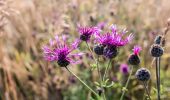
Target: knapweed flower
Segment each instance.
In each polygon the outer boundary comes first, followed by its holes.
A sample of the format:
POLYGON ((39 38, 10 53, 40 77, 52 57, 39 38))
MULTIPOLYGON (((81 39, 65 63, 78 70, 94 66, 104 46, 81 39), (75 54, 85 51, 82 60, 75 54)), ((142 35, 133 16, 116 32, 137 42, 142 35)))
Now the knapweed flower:
POLYGON ((99 44, 104 46, 105 47, 103 51, 104 56, 111 59, 112 58, 116 57, 116 56, 118 53, 117 48, 123 46, 124 46, 129 43, 132 39, 133 38, 133 34, 129 34, 126 38, 125 35, 127 32, 125 29, 121 31, 118 31, 117 27, 115 26, 117 25, 111 25, 111 32, 108 32, 104 34, 97 34, 96 38, 96 42, 100 43, 99 44))
POLYGON ((128 60, 131 65, 138 65, 140 63, 139 54, 142 49, 140 46, 134 46, 133 50, 133 54, 130 55, 129 60, 128 60))
POLYGON ((86 42, 90 40, 91 36, 94 35, 99 34, 100 30, 98 27, 80 27, 79 26, 78 31, 80 35, 80 40, 85 41, 86 41, 86 42))
POLYGON ((150 50, 151 55, 154 57, 159 57, 163 55, 164 51, 164 50, 161 46, 157 44, 153 44, 150 50))
POLYGON ((148 69, 144 68, 139 68, 141 69, 138 69, 135 75, 136 77, 139 81, 148 81, 150 78, 150 71, 148 69))
POLYGON ((120 72, 123 74, 128 74, 129 72, 129 66, 126 64, 121 64, 120 67, 120 72))
POLYGON ((97 24, 97 27, 102 30, 105 28, 106 24, 106 22, 101 22, 97 24))
POLYGON ((45 60, 54 62, 55 61, 57 62, 60 67, 65 67, 71 63, 76 63, 76 61, 74 61, 71 59, 74 55, 74 58, 78 57, 82 55, 82 53, 74 54, 72 54, 72 51, 76 49, 78 47, 79 41, 77 40, 70 45, 67 44, 66 41, 67 38, 64 36, 61 37, 55 36, 55 39, 50 39, 49 45, 42 46, 44 47, 42 48, 43 50, 45 60))

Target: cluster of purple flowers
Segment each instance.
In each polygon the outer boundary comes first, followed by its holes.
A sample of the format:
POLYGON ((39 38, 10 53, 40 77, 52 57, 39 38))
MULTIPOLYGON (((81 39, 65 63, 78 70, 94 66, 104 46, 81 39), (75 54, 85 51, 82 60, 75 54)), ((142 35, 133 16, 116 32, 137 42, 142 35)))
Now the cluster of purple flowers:
POLYGON ((95 53, 99 55, 103 55, 107 58, 111 59, 117 56, 118 52, 118 47, 124 46, 130 42, 133 38, 133 34, 129 34, 126 38, 125 35, 127 33, 126 29, 121 30, 123 31, 118 30, 117 26, 115 25, 111 25, 110 30, 112 30, 103 34, 97 34, 95 38, 95 39, 98 44, 98 45, 95 46, 94 51, 95 53))
POLYGON ((72 60, 71 57, 75 56, 80 56, 83 54, 81 53, 72 55, 72 51, 76 49, 81 41, 83 41, 88 42, 92 36, 96 37, 93 39, 95 40, 97 44, 94 49, 94 52, 99 55, 103 55, 107 58, 111 59, 115 57, 118 53, 118 47, 124 46, 129 43, 132 39, 133 38, 133 34, 129 34, 126 38, 125 35, 128 32, 124 29, 119 31, 116 25, 111 25, 110 30, 111 31, 102 34, 101 32, 101 28, 97 27, 78 27, 78 31, 80 35, 79 39, 78 39, 74 42, 72 44, 68 45, 66 36, 62 36, 62 37, 55 36, 55 39, 50 39, 49 45, 47 45, 43 46, 43 50, 45 59, 49 61, 57 61, 58 65, 62 67, 65 67, 71 63, 75 63, 76 62, 72 60))
MULTIPOLYGON (((73 53, 74 50, 76 50, 81 42, 86 42, 92 54, 92 51, 88 43, 91 39, 91 37, 94 37, 94 41, 95 45, 93 49, 94 53, 98 55, 103 56, 108 59, 110 59, 110 61, 108 65, 108 67, 106 67, 105 74, 103 75, 103 79, 100 80, 102 81, 104 80, 111 61, 111 59, 115 58, 118 54, 119 53, 118 49, 130 43, 134 36, 132 33, 127 35, 125 35, 129 32, 125 29, 121 29, 120 31, 116 25, 112 25, 110 26, 108 31, 104 32, 102 31, 105 27, 105 23, 100 23, 98 26, 94 27, 78 27, 78 31, 80 35, 78 39, 77 39, 72 43, 68 43, 68 37, 64 35, 59 37, 60 36, 55 36, 55 38, 51 39, 50 40, 48 44, 43 46, 43 48, 42 48, 45 60, 52 62, 57 62, 60 67, 64 67, 78 79, 90 90, 95 94, 98 95, 77 76, 67 68, 68 65, 74 63, 78 63, 79 59, 77 58, 82 58, 83 53, 73 53)), ((157 36, 155 40, 155 42, 152 46, 150 52, 152 56, 156 58, 156 71, 157 83, 158 97, 160 100, 160 92, 159 94, 160 88, 160 57, 163 55, 164 51, 163 47, 165 42, 163 36, 157 36)), ((136 45, 133 49, 133 53, 129 56, 128 61, 130 65, 132 65, 131 69, 127 64, 121 64, 120 67, 120 72, 126 75, 129 73, 129 76, 125 88, 127 88, 131 76, 133 72, 133 65, 137 66, 141 63, 140 62, 139 54, 142 49, 140 46, 136 45)), ((138 80, 143 82, 147 92, 146 83, 150 78, 151 76, 149 70, 145 68, 141 68, 137 70, 135 75, 138 80)), ((101 76, 100 70, 98 67, 96 59, 93 57, 96 62, 96 63, 98 70, 99 75, 101 76)), ((103 92, 102 87, 103 89, 102 85, 99 90, 99 95, 103 92)), ((123 91, 121 98, 121 100, 123 100, 123 97, 125 93, 125 91, 123 91)), ((74 79, 70 78, 73 83, 75 82, 74 79)), ((150 95, 149 92, 146 94, 150 95)))

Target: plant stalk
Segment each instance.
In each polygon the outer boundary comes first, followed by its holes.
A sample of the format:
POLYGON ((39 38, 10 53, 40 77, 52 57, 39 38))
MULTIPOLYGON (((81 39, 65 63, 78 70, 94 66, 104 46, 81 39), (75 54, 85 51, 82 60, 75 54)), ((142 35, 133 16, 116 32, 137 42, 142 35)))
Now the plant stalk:
POLYGON ((98 74, 100 78, 101 83, 102 82, 102 78, 99 66, 98 67, 99 56, 96 61, 96 59, 93 53, 93 52, 87 42, 86 43, 86 44, 91 53, 93 58, 95 61, 97 68, 98 74))
POLYGON ((85 86, 93 93, 98 97, 98 94, 91 88, 82 80, 73 72, 71 71, 69 67, 65 67, 67 70, 68 71, 73 75, 85 86))
POLYGON ((157 99, 160 100, 160 61, 159 57, 156 57, 156 75, 157 89, 157 99))
POLYGON ((105 80, 106 76, 106 75, 111 64, 112 60, 110 58, 110 60, 107 67, 106 66, 105 72, 103 78, 103 82, 105 80))
MULTIPOLYGON (((126 90, 128 85, 133 72, 133 65, 131 68, 131 72, 130 73, 127 81, 125 85, 125 88, 126 90)), ((120 100, 123 100, 123 98, 125 94, 126 91, 124 89, 123 92, 121 96, 120 100)))
POLYGON ((151 100, 149 91, 147 85, 146 81, 144 81, 143 84, 147 94, 149 98, 149 100, 151 100))
MULTIPOLYGON (((96 59, 93 53, 93 52, 90 47, 88 43, 86 41, 86 44, 89 50, 90 51, 92 56, 95 61, 97 69, 98 74, 100 79, 100 86, 103 90, 102 83, 102 77, 101 73, 98 62, 99 62, 99 56, 97 57, 97 61, 96 59)), ((106 100, 105 93, 104 89, 102 95, 103 93, 103 96, 104 100, 106 100)))

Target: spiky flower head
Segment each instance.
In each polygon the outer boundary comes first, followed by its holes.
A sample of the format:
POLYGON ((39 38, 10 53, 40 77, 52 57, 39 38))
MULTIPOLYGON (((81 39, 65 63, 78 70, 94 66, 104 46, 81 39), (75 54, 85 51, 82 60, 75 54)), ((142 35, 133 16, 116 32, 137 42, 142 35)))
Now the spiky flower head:
POLYGON ((132 48, 134 55, 139 55, 139 54, 142 49, 140 46, 136 45, 137 46, 134 46, 133 50, 132 48))
POLYGON ((129 66, 126 64, 121 64, 120 67, 120 72, 123 74, 128 74, 129 72, 129 66))
POLYGON ((139 81, 148 81, 150 78, 150 71, 148 69, 144 68, 139 68, 141 69, 138 69, 135 75, 136 77, 139 81))
POLYGON ((122 31, 118 30, 118 29, 116 25, 112 25, 110 26, 111 32, 108 32, 104 34, 97 34, 96 39, 96 41, 103 45, 109 46, 107 45, 112 46, 114 46, 119 47, 124 46, 130 42, 133 38, 133 34, 129 34, 126 38, 125 35, 128 31, 125 30, 127 29, 120 30, 122 31))
POLYGON ((67 37, 65 36, 60 37, 56 36, 55 35, 55 39, 50 39, 49 44, 50 45, 46 45, 42 47, 43 52, 45 60, 53 62, 56 61, 60 67, 65 67, 71 63, 76 63, 76 61, 74 61, 71 59, 74 55, 74 58, 78 57, 82 55, 82 53, 74 54, 72 54, 72 51, 76 49, 78 47, 79 41, 80 40, 77 40, 70 45, 68 45, 66 41, 67 37))
POLYGON ((123 46, 124 46, 129 43, 132 39, 133 38, 133 34, 129 34, 126 38, 125 35, 127 33, 126 29, 120 30, 122 31, 118 30, 118 29, 116 25, 111 25, 110 30, 111 28, 111 32, 108 32, 104 34, 97 34, 96 37, 96 42, 97 42, 105 47, 103 52, 104 56, 110 59, 116 57, 118 53, 118 52, 117 48, 123 46))
POLYGON ((131 50, 133 50, 133 54, 131 54, 128 60, 128 62, 132 65, 138 65, 140 63, 139 54, 141 50, 142 50, 140 46, 133 46, 135 47, 131 50))
POLYGON ((99 33, 101 30, 97 27, 78 27, 78 31, 80 35, 80 40, 85 41, 86 41, 86 42, 90 40, 91 36, 94 35, 99 34, 99 33))

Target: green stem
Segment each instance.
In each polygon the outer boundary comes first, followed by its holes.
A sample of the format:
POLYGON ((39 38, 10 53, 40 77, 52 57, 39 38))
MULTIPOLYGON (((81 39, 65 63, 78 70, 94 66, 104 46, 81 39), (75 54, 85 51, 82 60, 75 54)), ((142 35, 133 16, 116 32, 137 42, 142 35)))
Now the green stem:
POLYGON ((151 100, 149 91, 147 87, 147 84, 144 80, 143 84, 146 91, 149 98, 149 100, 151 100))
POLYGON ((160 100, 160 74, 159 76, 160 72, 159 70, 160 70, 159 66, 160 68, 160 64, 159 57, 156 57, 156 75, 157 89, 157 99, 160 100))
POLYGON ((86 44, 91 53, 93 58, 95 61, 97 67, 99 78, 100 76, 100 80, 102 83, 102 79, 100 69, 98 65, 99 57, 98 57, 96 61, 96 59, 93 53, 93 52, 87 42, 86 43, 86 44))
POLYGON ((106 66, 105 72, 103 77, 103 81, 104 81, 109 68, 111 64, 112 60, 110 58, 110 60, 107 67, 106 66))
POLYGON ((105 91, 103 89, 103 99, 106 100, 105 91))
POLYGON ((102 78, 99 66, 99 62, 98 64, 99 60, 99 56, 97 59, 97 68, 100 79, 100 83, 102 83, 102 78))
POLYGON ((71 71, 69 67, 65 67, 67 70, 68 71, 73 75, 85 86, 93 93, 98 97, 98 94, 92 89, 82 80, 73 72, 71 71))
POLYGON ((88 43, 86 41, 86 44, 88 48, 92 55, 92 56, 96 63, 97 63, 97 62, 94 56, 93 52, 90 47, 88 43))
MULTIPOLYGON (((92 50, 87 42, 86 43, 86 44, 88 48, 91 53, 93 58, 95 61, 97 68, 98 73, 100 80, 100 86, 102 89, 102 77, 98 63, 99 61, 99 56, 97 57, 97 61, 94 55, 92 50)), ((104 92, 103 95, 104 100, 106 100, 105 93, 104 89, 103 92, 104 92)))
MULTIPOLYGON (((130 79, 132 75, 133 69, 133 65, 131 68, 131 71, 127 81, 125 85, 125 88, 126 90, 129 83, 130 79)), ((123 100, 123 98, 125 94, 126 91, 124 89, 123 92, 121 96, 120 100, 123 100)))

